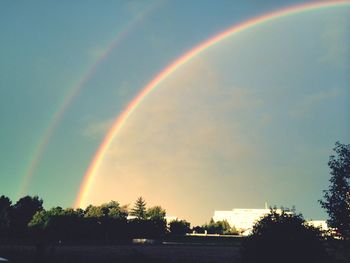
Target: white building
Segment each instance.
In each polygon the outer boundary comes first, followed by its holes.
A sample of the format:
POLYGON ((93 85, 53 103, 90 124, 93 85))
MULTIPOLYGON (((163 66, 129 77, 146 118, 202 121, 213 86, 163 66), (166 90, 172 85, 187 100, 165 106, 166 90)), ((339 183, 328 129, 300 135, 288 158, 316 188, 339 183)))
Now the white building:
POLYGON ((310 221, 305 222, 309 225, 320 229, 325 231, 329 230, 327 222, 324 220, 308 220, 310 221))
MULTIPOLYGON (((249 235, 255 223, 264 216, 270 212, 270 208, 269 210, 266 206, 265 209, 233 209, 230 211, 214 211, 213 220, 216 222, 225 220, 229 223, 231 227, 235 227, 242 235, 249 235)), ((278 214, 282 212, 281 209, 277 209, 278 214)))

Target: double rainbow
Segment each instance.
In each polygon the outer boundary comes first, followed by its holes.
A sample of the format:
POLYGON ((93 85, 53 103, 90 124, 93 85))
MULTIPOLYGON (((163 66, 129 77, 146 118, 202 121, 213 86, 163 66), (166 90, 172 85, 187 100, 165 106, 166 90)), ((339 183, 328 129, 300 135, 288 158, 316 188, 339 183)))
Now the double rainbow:
POLYGON ((322 1, 294 6, 266 14, 249 20, 240 24, 231 27, 198 45, 171 63, 164 69, 149 83, 142 89, 140 93, 136 96, 116 119, 112 127, 107 134, 95 154, 85 174, 78 194, 75 203, 75 207, 83 207, 86 203, 86 198, 92 186, 93 181, 100 166, 105 154, 109 148, 114 138, 123 127, 128 119, 148 95, 153 91, 168 77, 183 65, 190 61, 194 57, 202 53, 209 48, 230 37, 244 31, 255 27, 264 23, 284 17, 306 12, 322 9, 331 8, 350 5, 350 1, 322 1))

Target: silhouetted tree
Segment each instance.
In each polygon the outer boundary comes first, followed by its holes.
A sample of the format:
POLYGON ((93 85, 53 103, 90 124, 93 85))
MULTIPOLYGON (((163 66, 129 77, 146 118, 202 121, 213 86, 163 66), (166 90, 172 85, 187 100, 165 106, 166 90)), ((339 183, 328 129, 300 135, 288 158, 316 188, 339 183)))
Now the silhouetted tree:
POLYGON ((84 216, 88 218, 101 218, 107 215, 106 211, 104 210, 102 206, 97 206, 89 205, 85 210, 84 216))
POLYGON ((127 210, 127 206, 120 206, 118 202, 114 201, 110 201, 109 203, 106 203, 99 206, 94 206, 90 205, 86 208, 85 213, 85 217, 89 221, 83 220, 90 225, 90 230, 88 230, 91 235, 90 238, 97 240, 101 240, 105 242, 113 240, 118 240, 125 239, 131 236, 130 227, 127 222, 127 218, 128 214, 127 210))
POLYGON ((147 210, 146 215, 148 219, 155 220, 164 220, 164 219, 166 215, 166 210, 159 206, 155 206, 148 209, 147 210))
POLYGON ((9 215, 11 207, 11 200, 7 197, 3 195, 0 198, 0 237, 5 238, 3 237, 7 237, 8 233, 8 229, 10 224, 10 220, 9 215))
POLYGON ((33 197, 29 196, 25 196, 17 201, 17 203, 12 207, 10 215, 10 227, 11 235, 18 237, 25 237, 27 234, 27 227, 33 216, 37 211, 43 210, 43 200, 36 196, 33 197))
POLYGON ((206 229, 205 230, 205 225, 203 226, 196 226, 192 228, 192 231, 196 233, 203 234, 204 234, 206 229))
POLYGON ((147 219, 150 222, 153 234, 153 237, 161 237, 165 235, 167 231, 167 223, 165 218, 166 214, 166 210, 159 206, 156 206, 149 208, 146 213, 147 219))
POLYGON ((270 262, 268 263, 281 262, 292 263, 299 262, 303 263, 316 262, 329 262, 322 240, 322 233, 317 229, 307 225, 301 215, 289 213, 283 211, 280 213, 275 210, 271 209, 270 213, 264 217, 254 225, 252 233, 244 243, 242 250, 242 262, 270 262))
POLYGON ((127 218, 128 215, 127 208, 126 206, 121 207, 119 203, 115 201, 109 201, 111 202, 102 205, 103 208, 108 208, 107 213, 108 217, 115 219, 119 219, 123 220, 127 218))
POLYGON ((190 232, 190 223, 185 220, 174 220, 169 223, 169 228, 170 234, 175 235, 185 235, 185 234, 190 232))
POLYGON ((136 217, 138 219, 146 219, 147 214, 146 213, 146 204, 145 200, 141 197, 139 197, 136 201, 134 206, 132 210, 131 211, 131 215, 136 217))
POLYGON ((50 216, 48 212, 45 210, 40 210, 42 211, 37 211, 33 216, 31 220, 28 224, 28 227, 34 229, 34 228, 39 229, 44 229, 47 223, 48 223, 49 217, 50 216))
POLYGON ((319 201, 321 205, 327 212, 329 216, 328 224, 332 227, 336 229, 337 232, 343 239, 350 240, 350 144, 346 145, 336 142, 334 150, 337 156, 331 155, 328 164, 331 170, 330 174, 331 174, 329 189, 324 191, 324 199, 319 201))
MULTIPOLYGON (((146 203, 142 197, 138 198, 132 211, 136 218, 127 221, 128 211, 128 206, 120 206, 118 202, 114 201, 97 206, 89 205, 86 210, 69 208, 64 209, 58 206, 47 210, 43 209, 42 205, 43 201, 36 196, 32 197, 28 196, 21 198, 13 207, 8 197, 0 196, 0 215, 2 219, 1 224, 5 227, 6 208, 10 211, 9 215, 10 229, 13 237, 18 238, 30 238, 41 248, 59 241, 65 243, 76 242, 103 243, 118 242, 116 243, 124 242, 136 237, 157 238, 164 236, 167 232, 167 223, 165 219, 166 210, 159 206, 155 206, 146 210, 146 203)), ((183 234, 189 232, 189 223, 185 221, 178 221, 172 223, 170 228, 173 234, 183 234)))
MULTIPOLYGON (((78 240, 90 241, 95 240, 100 240, 105 238, 102 225, 105 221, 100 222, 95 218, 84 218, 84 214, 82 209, 76 209, 69 208, 63 209, 60 207, 55 207, 47 211, 43 210, 37 212, 29 223, 28 226, 32 237, 36 240, 42 242, 49 242, 49 243, 61 241, 62 242, 70 242, 78 240)), ((108 230, 112 232, 112 227, 108 230)))
POLYGON ((102 222, 106 222, 107 220, 108 219, 121 220, 125 221, 127 217, 128 213, 126 207, 120 207, 119 203, 115 201, 110 201, 109 203, 105 203, 99 206, 96 206, 90 205, 86 208, 84 216, 87 218, 91 218, 93 220, 97 220, 95 221, 99 223, 97 224, 102 224, 102 222))

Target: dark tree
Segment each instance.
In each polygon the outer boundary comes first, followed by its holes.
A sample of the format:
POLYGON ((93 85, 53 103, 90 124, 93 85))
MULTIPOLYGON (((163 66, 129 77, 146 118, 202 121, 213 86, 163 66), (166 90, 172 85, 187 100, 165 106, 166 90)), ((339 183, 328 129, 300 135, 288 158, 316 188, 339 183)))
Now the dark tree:
POLYGON ((281 262, 291 263, 300 262, 329 262, 322 240, 322 233, 317 229, 307 225, 301 215, 296 215, 292 213, 288 213, 283 211, 280 213, 275 210, 271 209, 271 212, 260 220, 253 228, 252 234, 248 238, 243 244, 242 253, 242 262, 270 262, 268 263, 281 262))
POLYGON ((192 228, 192 232, 199 234, 204 234, 206 229, 205 230, 205 225, 203 226, 196 226, 192 228))
POLYGON ((165 235, 167 231, 167 222, 165 218, 166 214, 166 210, 164 209, 160 206, 155 206, 148 209, 146 215, 147 215, 147 219, 150 223, 153 234, 153 237, 161 237, 165 235))
POLYGON ((0 198, 0 238, 3 237, 7 237, 10 220, 9 215, 11 207, 11 200, 7 197, 3 195, 0 198))
POLYGON ((146 219, 147 215, 146 210, 146 204, 145 200, 141 197, 139 197, 136 201, 134 206, 132 210, 131 211, 131 215, 137 217, 135 218, 140 219, 142 220, 146 219))
POLYGON ((18 200, 16 204, 12 207, 10 215, 10 228, 11 234, 17 237, 26 237, 28 224, 36 212, 43 210, 43 200, 36 196, 32 197, 30 196, 26 196, 18 200))
POLYGON ((103 208, 107 208, 107 213, 108 217, 115 219, 124 220, 126 220, 128 215, 127 209, 125 206, 121 207, 119 203, 115 201, 110 201, 109 203, 105 204, 102 205, 103 208))
POLYGON ((185 235, 185 234, 190 232, 190 223, 184 220, 174 220, 169 223, 169 226, 170 234, 175 235, 185 235))
POLYGON ((331 155, 328 164, 331 176, 329 189, 324 191, 324 199, 319 201, 321 205, 327 212, 329 216, 328 225, 336 229, 337 234, 345 240, 350 240, 350 144, 346 145, 336 142, 334 150, 337 155, 331 155))
POLYGON ((155 220, 164 220, 166 215, 166 210, 159 206, 155 206, 148 209, 146 214, 148 219, 155 220))

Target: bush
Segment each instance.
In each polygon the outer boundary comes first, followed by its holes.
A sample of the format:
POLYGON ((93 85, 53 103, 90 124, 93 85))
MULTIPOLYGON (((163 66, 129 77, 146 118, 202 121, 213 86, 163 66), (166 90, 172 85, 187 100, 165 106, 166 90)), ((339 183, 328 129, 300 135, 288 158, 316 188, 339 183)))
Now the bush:
POLYGON ((209 223, 210 224, 205 224, 203 227, 207 232, 209 234, 231 235, 233 235, 238 234, 237 229, 236 231, 235 227, 231 227, 227 220, 217 221, 216 223, 212 218, 209 223))
POLYGON ((171 235, 185 235, 185 234, 190 232, 190 223, 184 220, 174 220, 169 223, 169 230, 171 235))
POLYGON ((306 225, 302 216, 284 212, 279 213, 275 210, 271 209, 270 213, 261 219, 253 228, 252 234, 247 239, 244 243, 241 253, 242 262, 297 262, 299 263, 304 262, 329 262, 326 251, 323 245, 322 239, 322 234, 320 230, 310 226, 306 225))

